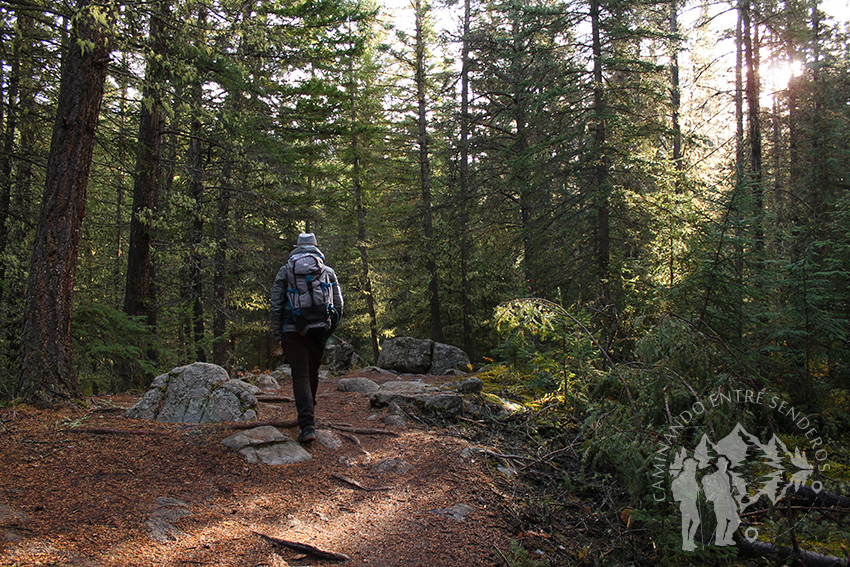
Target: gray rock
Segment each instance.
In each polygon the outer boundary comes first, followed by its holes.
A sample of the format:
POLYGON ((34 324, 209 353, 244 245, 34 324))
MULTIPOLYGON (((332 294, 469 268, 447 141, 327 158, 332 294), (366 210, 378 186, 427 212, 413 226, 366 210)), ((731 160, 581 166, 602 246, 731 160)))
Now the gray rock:
POLYGON ((255 408, 258 403, 253 392, 256 387, 239 380, 230 380, 226 371, 217 365, 197 362, 192 364, 176 368, 155 378, 151 387, 134 406, 125 413, 125 417, 152 420, 160 422, 207 423, 226 421, 244 421, 256 418, 255 408))
POLYGON ((332 431, 324 429, 318 429, 316 432, 318 442, 328 449, 336 450, 341 448, 343 444, 342 440, 332 431))
POLYGON ((457 392, 462 394, 479 393, 483 390, 483 381, 477 377, 471 377, 456 384, 455 388, 457 392))
POLYGON ((433 395, 417 397, 417 402, 422 404, 423 410, 446 417, 451 417, 459 415, 463 410, 463 400, 460 395, 453 393, 442 393, 433 395))
POLYGON ((397 337, 383 342, 377 365, 381 368, 403 373, 416 374, 445 375, 453 371, 459 372, 463 369, 467 369, 470 363, 468 356, 459 348, 442 343, 438 343, 428 340, 409 337, 397 337))
POLYGON ((238 433, 227 438, 222 441, 224 445, 240 454, 251 464, 260 463, 271 465, 278 465, 291 464, 308 460, 313 457, 299 444, 272 426, 261 426, 250 430, 238 433))
POLYGON ((371 467, 375 472, 382 473, 388 473, 390 472, 398 474, 404 474, 411 470, 412 466, 407 462, 399 458, 388 458, 374 463, 371 467))
POLYGON ((453 417, 459 415, 463 410, 463 399, 459 394, 452 392, 435 393, 427 392, 423 393, 399 391, 388 391, 380 390, 370 395, 370 403, 372 407, 381 408, 386 407, 393 403, 412 406, 422 411, 444 417, 453 417))
POLYGON ((381 368, 410 373, 426 373, 431 366, 432 341, 417 339, 410 337, 396 337, 383 342, 377 364, 381 368))
POLYGON ((475 511, 475 508, 471 506, 463 504, 459 504, 444 509, 432 510, 433 513, 447 516, 456 521, 461 522, 465 521, 469 514, 475 511))
POLYGON ((150 537, 155 541, 159 543, 167 543, 178 539, 186 534, 182 531, 174 526, 173 523, 184 517, 191 515, 188 505, 186 503, 176 499, 164 497, 156 498, 158 507, 145 522, 146 527, 148 528, 150 537))
POLYGON ((329 373, 335 375, 343 374, 362 364, 362 360, 353 345, 334 336, 333 339, 326 345, 323 357, 323 362, 328 368, 329 373))
POLYGON ((387 425, 397 427, 404 427, 407 422, 406 418, 402 415, 398 414, 390 414, 383 417, 382 422, 387 425))
POLYGON ((470 363, 468 356, 463 350, 454 346, 441 343, 434 343, 431 360, 431 364, 428 370, 428 374, 435 375, 446 375, 450 370, 457 369, 467 369, 470 363))
POLYGON ((393 402, 401 404, 412 402, 413 396, 408 393, 393 391, 378 390, 370 395, 370 406, 377 408, 381 408, 389 406, 393 402))
POLYGON ((380 387, 376 382, 364 377, 353 377, 349 378, 343 378, 338 381, 337 390, 344 392, 371 393, 377 391, 380 387))
POLYGON ((276 390, 280 388, 280 384, 274 376, 270 375, 262 375, 258 378, 257 383, 258 387, 263 390, 276 390))
POLYGON ((385 391, 399 392, 422 391, 427 388, 427 384, 421 380, 404 380, 400 381, 389 381, 380 385, 380 390, 385 391))
POLYGON ((360 374, 369 373, 381 374, 386 373, 393 374, 397 374, 397 372, 387 369, 381 368, 377 366, 368 366, 360 369, 359 372, 360 374))

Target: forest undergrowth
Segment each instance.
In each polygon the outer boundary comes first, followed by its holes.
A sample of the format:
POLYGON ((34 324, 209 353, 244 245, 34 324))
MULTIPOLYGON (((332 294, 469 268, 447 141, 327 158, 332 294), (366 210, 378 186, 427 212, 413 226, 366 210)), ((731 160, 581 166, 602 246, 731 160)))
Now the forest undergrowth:
POLYGON ((742 353, 685 319, 671 314, 660 319, 631 344, 633 358, 617 360, 591 333, 593 313, 573 314, 553 302, 527 298, 502 305, 496 313, 496 324, 501 338, 500 359, 482 370, 485 406, 502 408, 462 423, 462 434, 485 447, 500 489, 506 492, 505 512, 517 535, 511 565, 630 565, 749 564, 766 560, 802 565, 847 565, 850 536, 850 473, 848 453, 846 391, 837 389, 806 404, 779 385, 747 372, 742 353), (732 461, 728 470, 739 524, 729 524, 729 545, 720 545, 713 496, 706 480, 722 460, 732 461), (688 534, 683 528, 683 509, 673 483, 690 457, 697 464, 695 478, 702 481, 695 503, 699 518, 688 534), (693 548, 686 548, 688 535, 693 538, 693 548))

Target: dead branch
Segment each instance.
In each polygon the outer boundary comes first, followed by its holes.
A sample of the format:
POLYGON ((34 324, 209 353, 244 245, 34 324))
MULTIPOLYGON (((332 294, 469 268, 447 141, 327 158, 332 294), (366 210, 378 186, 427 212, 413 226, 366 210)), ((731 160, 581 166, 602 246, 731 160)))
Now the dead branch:
POLYGON ((345 438, 349 440, 356 445, 360 452, 368 455, 368 452, 363 448, 362 444, 359 439, 355 435, 342 432, 340 432, 340 436, 345 438))
POLYGON ((386 491, 391 490, 391 487, 367 487, 354 480, 350 478, 340 474, 335 473, 330 476, 336 479, 357 489, 369 492, 382 491, 386 491))
POLYGON ((257 395, 256 398, 258 402, 268 403, 281 402, 294 402, 294 398, 287 396, 263 395, 257 395))
POLYGON ((401 437, 398 433, 389 430, 376 428, 358 428, 333 424, 326 424, 330 427, 339 431, 347 432, 351 433, 369 435, 385 435, 395 437, 401 437))
POLYGON ((165 431, 142 429, 134 429, 130 430, 126 429, 98 428, 68 428, 61 430, 67 433, 89 434, 98 435, 137 435, 160 436, 164 436, 169 434, 169 432, 165 431))
POLYGON ((336 561, 342 561, 351 560, 350 556, 340 553, 320 549, 311 545, 272 537, 258 532, 253 532, 258 536, 275 546, 283 547, 321 559, 336 561))

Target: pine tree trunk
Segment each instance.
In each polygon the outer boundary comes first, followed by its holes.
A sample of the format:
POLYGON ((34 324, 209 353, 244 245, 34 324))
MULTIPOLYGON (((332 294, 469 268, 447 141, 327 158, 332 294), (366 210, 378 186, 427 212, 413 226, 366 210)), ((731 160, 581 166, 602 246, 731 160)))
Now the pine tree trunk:
POLYGON ((373 362, 377 362, 380 353, 378 337, 377 319, 368 258, 368 248, 366 228, 366 213, 363 198, 360 157, 360 142, 358 132, 357 84, 354 75, 353 63, 349 65, 350 82, 349 86, 351 127, 352 177, 353 191, 355 199, 357 222, 357 248, 359 252, 361 263, 361 274, 364 298, 366 304, 370 328, 370 337, 373 356, 373 362))
POLYGON ((743 279, 744 265, 743 228, 740 218, 742 214, 739 207, 740 195, 744 191, 746 166, 745 155, 744 122, 743 50, 744 0, 740 0, 737 11, 735 39, 736 56, 735 75, 735 117, 736 123, 735 146, 735 185, 729 209, 729 216, 733 217, 733 221, 735 225, 735 243, 734 260, 736 285, 733 292, 734 300, 734 318, 733 335, 740 341, 743 331, 743 279))
POLYGON ((759 42, 757 25, 753 22, 754 8, 750 0, 746 0, 745 4, 744 17, 744 36, 746 67, 746 91, 748 107, 748 126, 750 153, 751 188, 753 197, 753 230, 755 251, 756 267, 760 267, 764 255, 763 200, 763 192, 762 139, 760 109, 759 42))
POLYGON ((9 218, 13 180, 12 173, 13 157, 15 150, 15 142, 18 131, 18 111, 20 104, 19 96, 22 62, 22 50, 25 30, 29 27, 30 19, 25 10, 17 10, 16 14, 18 31, 12 44, 13 50, 7 89, 0 89, 0 132, 2 132, 0 158, 0 304, 1 306, 7 284, 5 280, 6 268, 4 257, 8 241, 9 227, 9 218), (4 90, 6 95, 5 105, 1 97, 4 90))
POLYGON ((681 101, 679 60, 678 55, 680 49, 678 16, 679 4, 678 0, 672 0, 670 6, 670 33, 673 37, 672 42, 670 69, 671 81, 671 88, 670 92, 671 98, 672 139, 672 154, 674 167, 676 175, 675 186, 675 192, 680 193, 681 176, 684 170, 682 151, 682 136, 680 119, 681 101))
POLYGON ((435 246, 432 213, 430 161, 429 150, 429 138, 427 130, 427 115, 425 53, 426 47, 424 39, 424 13, 421 0, 415 0, 416 50, 415 78, 417 89, 418 114, 417 118, 420 174, 420 182, 425 242, 426 268, 429 278, 429 299, 432 341, 443 342, 440 311, 439 282, 435 257, 435 246))
POLYGON ((203 341, 205 333, 204 320, 202 259, 200 253, 204 228, 203 203, 203 170, 201 140, 202 130, 200 121, 197 115, 200 111, 201 99, 201 84, 196 82, 190 88, 192 95, 192 103, 195 109, 190 124, 190 135, 187 159, 189 186, 189 196, 193 204, 193 215, 191 227, 191 243, 187 261, 190 281, 190 296, 192 319, 192 331, 195 361, 206 362, 206 353, 203 347, 203 341))
POLYGON ((226 258, 228 246, 229 232, 230 201, 232 178, 232 158, 228 156, 225 160, 221 178, 218 207, 218 213, 215 223, 215 234, 216 244, 214 258, 214 270, 213 293, 214 306, 213 323, 213 362, 221 366, 227 366, 230 356, 230 343, 226 338, 228 315, 227 288, 226 276, 227 268, 226 258))
POLYGON ((47 164, 44 197, 35 239, 27 286, 27 296, 21 346, 21 373, 19 385, 19 394, 35 404, 48 405, 79 396, 81 392, 74 369, 71 330, 72 305, 81 225, 85 214, 86 194, 97 123, 103 96, 109 53, 105 32, 88 14, 88 0, 79 0, 77 7, 80 17, 76 19, 62 67, 57 113, 47 164), (82 52, 80 45, 83 41, 92 46, 82 52))
POLYGON ((607 308, 611 302, 610 277, 610 171, 605 147, 606 143, 606 111, 604 94, 602 50, 601 43, 601 17, 599 0, 590 0, 590 9, 592 40, 593 68, 593 111, 595 126, 592 155, 594 160, 592 182, 597 213, 596 224, 596 252, 599 283, 599 299, 602 309, 607 308))
POLYGON ((470 277, 470 264, 471 252, 469 219, 470 197, 469 147, 470 129, 469 103, 470 39, 471 0, 464 0, 462 51, 460 131, 460 156, 459 175, 460 197, 460 228, 461 274, 462 291, 464 348, 472 360, 474 353, 473 331, 471 322, 473 314, 472 297, 472 287, 470 277))
MULTIPOLYGON (((130 316, 144 316, 151 327, 156 325, 157 309, 153 281, 152 245, 154 237, 153 221, 158 212, 162 162, 161 158, 164 116, 159 85, 163 79, 164 71, 155 56, 147 61, 146 81, 140 115, 137 161, 134 183, 124 303, 124 311, 130 316)), ((159 0, 150 19, 150 41, 154 54, 164 54, 165 22, 170 10, 170 0, 159 0)))

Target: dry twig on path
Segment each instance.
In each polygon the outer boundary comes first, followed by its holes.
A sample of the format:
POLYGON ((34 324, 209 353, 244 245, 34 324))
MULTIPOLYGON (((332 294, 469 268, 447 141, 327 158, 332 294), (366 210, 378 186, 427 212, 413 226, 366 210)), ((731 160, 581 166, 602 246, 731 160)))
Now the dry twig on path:
POLYGON ((336 561, 342 561, 351 560, 350 556, 340 553, 320 549, 311 545, 272 537, 258 532, 253 532, 258 536, 270 543, 274 545, 283 547, 321 559, 336 561))
POLYGON ((100 435, 133 435, 162 436, 169 435, 170 432, 166 431, 143 429, 123 429, 101 428, 85 428, 74 427, 61 429, 61 431, 68 433, 74 433, 100 435))
POLYGON ((294 402, 294 398, 287 396, 265 395, 257 395, 256 398, 258 402, 268 403, 279 402, 294 402))
POLYGON ((391 487, 367 487, 354 480, 350 478, 340 474, 335 473, 330 476, 336 479, 355 488, 365 491, 369 492, 382 491, 386 491, 391 490, 391 487))

